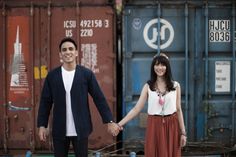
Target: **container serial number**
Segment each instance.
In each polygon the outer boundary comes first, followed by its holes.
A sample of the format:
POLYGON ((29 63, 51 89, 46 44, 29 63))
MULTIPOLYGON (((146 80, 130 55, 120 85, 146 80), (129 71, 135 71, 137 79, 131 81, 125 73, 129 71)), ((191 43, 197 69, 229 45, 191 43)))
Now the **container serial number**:
POLYGON ((83 37, 92 37, 93 35, 93 30, 91 29, 81 29, 80 32, 80 36, 83 37))
POLYGON ((101 27, 108 28, 109 26, 109 20, 107 19, 103 20, 81 20, 80 25, 80 27, 85 28, 103 28, 101 27))

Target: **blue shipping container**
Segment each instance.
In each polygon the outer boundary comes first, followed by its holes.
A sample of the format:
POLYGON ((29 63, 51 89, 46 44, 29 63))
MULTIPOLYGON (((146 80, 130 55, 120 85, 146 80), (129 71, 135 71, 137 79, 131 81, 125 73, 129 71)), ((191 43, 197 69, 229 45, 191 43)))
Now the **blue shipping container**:
MULTIPOLYGON (((188 1, 188 3, 180 1, 156 2, 151 5, 134 3, 125 5, 123 17, 123 105, 122 103, 124 117, 136 103, 138 99, 143 86, 149 78, 150 74, 150 67, 153 55, 164 52, 169 56, 172 69, 173 78, 179 82, 181 86, 182 98, 182 106, 189 143, 207 143, 218 144, 231 147, 236 143, 235 136, 235 113, 235 79, 235 43, 236 39, 235 32, 235 2, 233 1, 222 1, 205 3, 204 1, 188 1)), ((147 112, 147 103, 141 114, 127 124, 123 133, 123 140, 127 142, 134 140, 139 141, 143 143, 145 132, 147 112)))

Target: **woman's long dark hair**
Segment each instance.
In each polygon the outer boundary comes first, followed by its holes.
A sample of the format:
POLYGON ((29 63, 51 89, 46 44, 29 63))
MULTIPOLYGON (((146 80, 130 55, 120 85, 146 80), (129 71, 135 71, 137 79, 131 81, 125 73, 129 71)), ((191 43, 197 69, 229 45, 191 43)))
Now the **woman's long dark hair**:
POLYGON ((156 90, 156 85, 157 75, 154 69, 154 66, 157 64, 161 64, 165 66, 166 66, 166 72, 164 76, 167 87, 167 91, 170 91, 175 90, 173 83, 172 75, 169 60, 167 57, 168 56, 158 55, 156 57, 155 55, 152 61, 150 73, 150 80, 147 81, 147 82, 149 86, 152 91, 156 90))

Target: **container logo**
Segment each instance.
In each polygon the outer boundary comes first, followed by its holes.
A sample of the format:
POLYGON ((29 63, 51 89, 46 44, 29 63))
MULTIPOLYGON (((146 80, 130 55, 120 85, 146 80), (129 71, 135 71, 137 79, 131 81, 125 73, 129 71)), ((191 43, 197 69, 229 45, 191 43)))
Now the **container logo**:
POLYGON ((19 87, 21 86, 28 87, 27 72, 26 65, 24 63, 24 56, 22 52, 22 45, 19 40, 19 26, 17 26, 16 41, 15 39, 14 48, 14 53, 13 58, 11 79, 10 86, 13 87, 19 87))
POLYGON ((164 19, 160 19, 161 26, 160 31, 159 33, 157 27, 158 21, 157 17, 156 19, 151 20, 146 24, 144 28, 143 35, 144 39, 148 46, 154 49, 157 49, 158 47, 157 43, 158 35, 160 35, 160 39, 165 42, 161 42, 160 47, 160 49, 164 49, 168 47, 172 42, 174 37, 174 30, 172 26, 168 21, 164 19), (169 38, 167 39, 166 40, 169 31, 169 38))

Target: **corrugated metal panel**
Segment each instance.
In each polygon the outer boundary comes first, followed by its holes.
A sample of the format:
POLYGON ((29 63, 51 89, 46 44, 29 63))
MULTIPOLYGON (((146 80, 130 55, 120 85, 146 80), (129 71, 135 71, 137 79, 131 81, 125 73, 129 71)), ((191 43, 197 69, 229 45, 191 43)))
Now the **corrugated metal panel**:
MULTIPOLYGON (((4 82, 4 75, 6 75, 6 98, 7 106, 1 105, 3 110, 0 110, 1 116, 1 122, 8 117, 8 121, 1 123, 2 132, 0 132, 7 139, 5 143, 7 149, 26 149, 48 151, 52 151, 52 139, 50 135, 48 143, 41 143, 38 138, 38 131, 36 127, 36 120, 40 95, 43 83, 48 71, 59 65, 60 65, 59 54, 59 50, 58 46, 61 39, 67 36, 75 39, 79 46, 79 52, 78 63, 83 65, 94 71, 101 87, 106 97, 115 118, 116 114, 116 96, 115 77, 116 73, 114 72, 115 66, 114 42, 115 36, 114 13, 112 7, 108 6, 81 6, 74 4, 74 7, 51 7, 49 4, 48 7, 19 7, 8 7, 6 11, 6 27, 3 23, 4 16, 1 16, 0 23, 4 29, 0 30, 0 35, 3 36, 2 30, 6 30, 6 38, 1 42, 0 47, 2 51, 0 60, 3 64, 0 72, 4 73, 0 78, 0 82, 4 82), (7 43, 5 53, 3 44, 5 39, 7 43), (7 62, 4 65, 4 54, 7 62), (4 72, 4 66, 6 66, 6 72, 4 72)), ((114 142, 113 137, 104 130, 104 125, 91 99, 90 106, 94 130, 89 139, 89 149, 98 149, 114 142)), ((0 91, 1 97, 0 102, 4 105, 4 84, 0 91)), ((3 140, 1 139, 1 147, 3 140)))
POLYGON ((75 0, 69 0, 71 1, 65 0, 20 0, 22 1, 16 0, 3 0, 2 2, 6 4, 8 6, 24 6, 33 4, 34 5, 48 5, 46 4, 54 5, 58 6, 58 5, 62 6, 75 5, 76 3, 84 5, 103 5, 110 4, 114 3, 113 0, 79 0, 81 1, 75 0))
MULTIPOLYGON (((235 142, 235 43, 235 38, 234 34, 235 26, 235 12, 232 1, 217 3, 212 2, 208 4, 201 1, 190 1, 187 4, 180 1, 157 3, 154 5, 135 5, 137 1, 134 1, 131 6, 127 4, 124 8, 123 25, 123 74, 124 78, 123 89, 123 117, 135 105, 139 96, 142 87, 149 78, 150 65, 153 56, 158 53, 165 52, 169 56, 174 79, 180 82, 182 90, 182 108, 184 113, 185 123, 188 133, 188 141, 193 142, 205 141, 206 142, 214 142, 222 144, 230 145, 235 142)), ((123 139, 127 141, 135 139, 144 140, 147 103, 145 108, 139 116, 134 120, 128 123, 123 134, 123 139)))
MULTIPOLYGON (((184 4, 187 2, 189 4, 198 5, 196 6, 203 5, 204 5, 206 1, 202 0, 174 0, 176 1, 170 0, 158 0, 160 1, 152 0, 144 0, 146 1, 140 0, 126 0, 124 1, 126 5, 151 5, 149 6, 153 5, 157 5, 158 3, 165 4, 169 7, 172 7, 173 5, 184 4)), ((219 5, 220 3, 220 5, 228 3, 228 4, 232 2, 232 0, 209 0, 206 2, 211 3, 214 5, 217 4, 219 5)))
POLYGON ((209 42, 205 44, 205 53, 204 62, 205 66, 204 79, 205 83, 203 104, 207 105, 207 111, 205 115, 205 122, 207 127, 204 128, 204 138, 211 141, 216 141, 231 144, 235 142, 235 87, 235 9, 229 8, 211 8, 210 6, 206 6, 205 10, 205 20, 208 21, 208 25, 205 25, 205 34, 209 34, 209 42))
MULTIPOLYGON (((4 106, 3 108, 5 101, 5 94, 4 89, 5 91, 4 75, 5 77, 4 72, 5 74, 4 69, 4 65, 5 67, 4 61, 4 57, 5 59, 4 53, 0 53, 0 61, 1 65, 0 72, 1 73, 0 78, 0 84, 1 82, 0 89, 0 115, 3 115, 3 116, 0 117, 0 137, 3 137, 5 128, 4 129, 4 106)), ((4 40, 2 40, 0 43, 0 51, 2 51, 3 52, 5 47, 4 44, 4 40)), ((0 16, 0 26, 3 26, 4 24, 4 19, 3 21, 4 17, 2 16, 0 16)), ((4 138, 1 138, 0 141, 0 148, 3 148, 4 138)), ((1 29, 0 31, 0 35, 2 39, 4 39, 4 33, 3 35, 4 29, 1 29)), ((1 7, 0 12, 3 12, 3 10, 1 7)))

